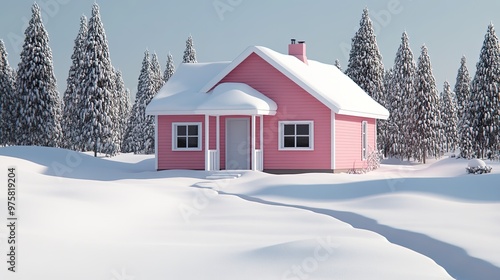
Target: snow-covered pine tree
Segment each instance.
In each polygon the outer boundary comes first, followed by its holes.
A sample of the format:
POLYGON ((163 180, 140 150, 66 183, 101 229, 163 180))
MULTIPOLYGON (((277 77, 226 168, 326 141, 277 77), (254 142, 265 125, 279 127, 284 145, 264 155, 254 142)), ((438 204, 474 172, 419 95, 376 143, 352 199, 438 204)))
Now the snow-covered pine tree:
POLYGON ((381 100, 380 99, 380 104, 390 111, 390 105, 391 107, 390 101, 390 97, 393 92, 393 81, 394 73, 392 67, 384 72, 384 81, 383 79, 385 94, 381 100))
POLYGON ((118 96, 119 103, 117 124, 118 124, 117 135, 120 147, 122 147, 122 145, 127 125, 130 114, 130 103, 129 90, 125 86, 122 75, 121 71, 115 71, 115 82, 116 92, 118 96))
POLYGON ((155 96, 159 91, 164 83, 163 77, 160 64, 156 53, 153 53, 152 57, 151 58, 151 63, 152 79, 153 87, 152 89, 154 93, 155 96))
POLYGON ((339 60, 337 58, 334 63, 334 67, 335 66, 341 71, 342 71, 342 67, 339 60))
POLYGON ((3 40, 0 39, 0 146, 13 144, 14 140, 16 120, 15 107, 16 107, 15 80, 15 75, 13 70, 10 66, 8 60, 8 55, 3 40))
POLYGON ((443 150, 447 152, 454 152, 458 144, 458 138, 457 127, 458 123, 457 112, 457 104, 455 94, 451 91, 451 87, 447 80, 445 81, 442 94, 441 95, 440 109, 441 115, 441 121, 443 136, 443 150))
POLYGON ((79 108, 78 90, 83 79, 83 75, 82 71, 85 54, 85 43, 88 31, 87 22, 87 18, 83 15, 80 19, 80 29, 74 43, 73 53, 71 57, 72 61, 67 80, 67 87, 63 97, 63 112, 61 121, 61 125, 63 133, 63 137, 61 146, 68 149, 77 150, 81 150, 80 138, 82 133, 81 128, 82 130, 83 123, 79 116, 79 111, 84 108, 79 108))
POLYGON ((474 153, 474 145, 473 145, 475 137, 473 135, 472 120, 473 104, 470 103, 470 94, 471 78, 466 63, 466 58, 464 55, 461 60, 461 64, 457 74, 455 87, 455 91, 457 102, 457 112, 458 122, 457 127, 459 140, 458 145, 460 149, 460 156, 469 159, 473 157, 474 153))
POLYGON ((32 17, 25 31, 25 39, 18 66, 16 89, 17 95, 17 104, 16 109, 17 118, 16 145, 30 145, 58 147, 62 136, 62 130, 60 125, 61 113, 61 104, 56 84, 56 80, 53 69, 52 52, 49 46, 49 38, 46 30, 42 22, 41 11, 36 2, 32 7, 32 17))
POLYGON ((151 58, 148 50, 145 51, 139 78, 138 76, 137 92, 128 123, 122 150, 126 152, 142 153, 145 149, 144 137, 144 133, 142 130, 145 125, 143 124, 146 120, 145 111, 145 105, 143 103, 146 98, 144 96, 149 87, 149 80, 151 77, 151 58))
POLYGON ((129 117, 127 121, 127 125, 125 131, 121 147, 121 152, 125 153, 129 153, 134 152, 139 150, 139 147, 137 147, 135 141, 133 131, 134 133, 134 128, 135 126, 136 128, 137 124, 136 118, 138 109, 138 97, 136 93, 136 97, 130 113, 129 117))
MULTIPOLYGON (((391 117, 387 120, 378 120, 377 123, 378 135, 377 142, 378 146, 378 150, 381 151, 384 157, 388 156, 391 145, 389 134, 389 129, 392 124, 393 118, 391 117)), ((384 106, 387 110, 391 111, 390 107, 391 105, 389 101, 389 97, 393 94, 392 87, 393 72, 392 68, 385 71, 384 80, 384 86, 385 94, 384 99, 380 100, 380 104, 384 106)))
POLYGON ((489 153, 496 153, 499 151, 500 111, 499 91, 500 85, 500 48, 493 24, 491 23, 485 36, 474 78, 472 82, 471 91, 472 113, 471 111, 473 134, 476 136, 474 140, 478 157, 483 158, 489 153))
POLYGON ((415 77, 415 90, 414 109, 409 117, 414 124, 412 131, 413 139, 412 151, 415 159, 422 161, 425 165, 427 157, 432 156, 437 157, 440 153, 440 147, 441 143, 439 137, 440 130, 439 101, 438 93, 434 76, 432 72, 431 60, 428 54, 427 46, 423 45, 421 54, 418 60, 416 76, 415 77))
POLYGON ((187 40, 186 43, 186 47, 184 53, 183 59, 183 63, 197 63, 196 54, 196 52, 194 48, 193 39, 191 35, 190 35, 187 40))
POLYGON ((470 93, 471 79, 466 63, 467 63, 465 55, 461 59, 461 64, 457 74, 455 88, 454 86, 454 91, 456 95, 457 103, 457 115, 459 120, 461 120, 466 108, 470 98, 470 93))
POLYGON ((93 151, 96 157, 98 152, 111 156, 119 152, 118 140, 115 133, 116 126, 114 122, 118 113, 118 102, 116 93, 114 72, 111 62, 108 45, 103 25, 101 19, 98 4, 94 3, 92 9, 92 16, 89 21, 88 26, 88 33, 85 45, 86 52, 82 67, 85 72, 85 77, 82 94, 84 110, 79 114, 83 122, 83 129, 82 140, 85 145, 83 149, 93 151))
POLYGON ((469 159, 475 157, 475 138, 473 124, 474 104, 470 101, 465 104, 464 111, 462 115, 462 119, 459 122, 458 132, 459 136, 459 140, 460 156, 464 158, 469 159))
POLYGON ((415 99, 415 88, 414 84, 416 67, 412 52, 409 43, 408 34, 404 32, 401 39, 401 43, 396 54, 393 70, 393 74, 391 86, 391 93, 387 98, 388 109, 390 110, 390 125, 388 129, 388 140, 391 145, 389 156, 398 156, 404 159, 412 156, 411 145, 412 147, 412 132, 414 125, 410 117, 414 113, 415 99))
POLYGON ((169 51, 167 58, 166 68, 164 74, 163 79, 165 83, 167 82, 174 73, 175 71, 175 67, 173 57, 169 51))
MULTIPOLYGON (((364 8, 359 28, 352 40, 348 65, 345 73, 376 101, 382 104, 385 98, 384 79, 384 68, 381 55, 377 44, 376 37, 371 19, 370 20, 368 9, 364 8)), ((377 138, 383 138, 383 133, 379 122, 378 121, 377 130, 377 138)))
POLYGON ((149 59, 149 53, 146 51, 139 79, 138 88, 138 94, 139 98, 137 101, 137 106, 136 119, 137 125, 133 129, 134 141, 139 148, 139 149, 133 152, 140 154, 151 154, 155 152, 155 136, 155 130, 154 116, 146 116, 146 108, 157 92, 158 83, 154 81, 158 78, 158 71, 153 68, 153 61, 149 59))
POLYGON ((365 8, 360 22, 360 28, 356 33, 352 40, 348 65, 345 73, 376 101, 379 102, 383 98, 384 92, 384 86, 383 82, 384 78, 384 68, 381 55, 376 41, 376 37, 370 17, 367 8, 365 8))

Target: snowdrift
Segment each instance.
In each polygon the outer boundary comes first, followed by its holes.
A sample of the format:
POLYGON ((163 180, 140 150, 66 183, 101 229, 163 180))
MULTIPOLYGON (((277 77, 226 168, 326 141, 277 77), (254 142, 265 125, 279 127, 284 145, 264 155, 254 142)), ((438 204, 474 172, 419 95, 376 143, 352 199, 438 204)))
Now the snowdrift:
MULTIPOLYGON (((497 273, 500 266, 498 240, 500 230, 498 221, 500 195, 496 184, 499 174, 455 177, 454 170, 459 161, 443 160, 427 166, 384 166, 378 171, 363 175, 332 174, 272 175, 256 172, 242 172, 239 179, 209 180, 210 171, 154 171, 153 156, 122 155, 109 159, 59 149, 36 147, 0 147, 0 166, 3 170, 12 165, 17 166, 19 179, 19 269, 16 279, 86 279, 166 279, 300 279, 306 276, 311 279, 471 279, 459 267, 472 271, 483 270, 473 279, 484 279, 497 273)), ((6 227, 0 227, 0 252, 6 247, 6 227)), ((5 269, 0 269, 0 279, 14 279, 5 269)), ((0 192, 0 205, 6 205, 6 192, 0 192)), ((6 221, 6 211, 0 211, 0 220, 6 221)))

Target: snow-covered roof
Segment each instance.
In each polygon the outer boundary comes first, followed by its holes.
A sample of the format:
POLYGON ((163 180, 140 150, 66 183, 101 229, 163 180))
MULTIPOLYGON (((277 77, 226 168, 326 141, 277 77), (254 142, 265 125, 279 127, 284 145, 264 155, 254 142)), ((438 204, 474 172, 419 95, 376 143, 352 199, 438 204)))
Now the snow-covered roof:
POLYGON ((224 95, 219 92, 228 89, 227 85, 218 91, 215 87, 220 81, 250 55, 254 53, 258 55, 337 114, 383 119, 389 118, 389 112, 381 105, 375 101, 354 82, 335 66, 311 60, 306 64, 293 56, 282 54, 265 47, 257 46, 251 46, 231 62, 187 64, 182 64, 176 72, 150 103, 146 111, 149 115, 168 114, 203 114, 203 112, 195 109, 216 109, 221 111, 230 111, 232 107, 236 110, 238 105, 254 106, 254 110, 261 111, 271 110, 275 105, 269 103, 270 99, 252 88, 252 93, 248 92, 248 88, 243 89, 242 84, 230 90, 238 91, 241 96, 247 97, 242 100, 238 100, 236 95, 226 101, 219 104, 213 100, 225 101, 228 96, 228 90, 224 95), (209 102, 213 107, 208 106, 209 102))
POLYGON ((222 62, 218 63, 191 63, 181 64, 175 73, 150 103, 145 112, 150 115, 180 115, 199 114, 222 115, 272 115, 276 114, 277 106, 275 102, 263 94, 246 84, 240 83, 222 83, 208 92, 201 91, 201 87, 203 86, 218 73, 228 66, 230 62, 222 62))

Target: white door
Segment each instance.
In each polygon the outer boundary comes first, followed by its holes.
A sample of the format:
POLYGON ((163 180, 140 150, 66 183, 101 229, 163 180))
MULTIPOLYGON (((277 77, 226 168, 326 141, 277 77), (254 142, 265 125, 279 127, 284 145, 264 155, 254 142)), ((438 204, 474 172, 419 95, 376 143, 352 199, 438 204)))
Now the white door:
POLYGON ((227 118, 226 121, 226 170, 233 170, 250 169, 250 139, 249 135, 250 125, 249 119, 243 118, 227 118))

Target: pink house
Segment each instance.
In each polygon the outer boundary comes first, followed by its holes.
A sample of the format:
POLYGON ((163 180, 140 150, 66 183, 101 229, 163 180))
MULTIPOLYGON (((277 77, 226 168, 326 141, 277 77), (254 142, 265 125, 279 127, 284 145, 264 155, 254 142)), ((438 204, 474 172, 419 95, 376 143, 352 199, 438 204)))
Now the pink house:
POLYGON ((349 169, 365 167, 369 151, 376 147, 376 119, 387 119, 390 113, 371 98, 349 78, 334 66, 307 59, 305 43, 292 41, 287 55, 259 46, 250 46, 233 61, 225 62, 182 64, 147 107, 147 114, 156 116, 156 170, 181 169, 206 170, 258 170, 275 173, 320 172, 337 172, 349 169))

